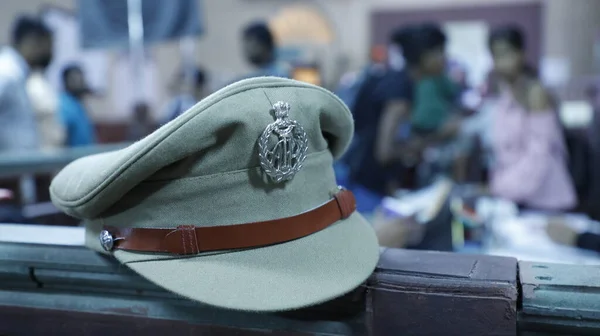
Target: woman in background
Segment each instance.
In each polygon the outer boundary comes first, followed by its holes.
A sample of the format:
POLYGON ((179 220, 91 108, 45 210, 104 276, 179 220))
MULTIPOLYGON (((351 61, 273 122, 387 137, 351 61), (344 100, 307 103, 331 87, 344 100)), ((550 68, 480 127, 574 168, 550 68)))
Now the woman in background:
POLYGON ((493 162, 490 178, 490 189, 492 194, 511 200, 525 208, 541 210, 560 211, 568 210, 576 206, 576 195, 566 162, 567 154, 562 129, 548 93, 537 79, 533 71, 526 65, 524 52, 525 46, 523 35, 519 28, 507 26, 493 31, 489 38, 489 46, 494 62, 494 70, 499 80, 499 98, 492 117, 492 149, 493 162))

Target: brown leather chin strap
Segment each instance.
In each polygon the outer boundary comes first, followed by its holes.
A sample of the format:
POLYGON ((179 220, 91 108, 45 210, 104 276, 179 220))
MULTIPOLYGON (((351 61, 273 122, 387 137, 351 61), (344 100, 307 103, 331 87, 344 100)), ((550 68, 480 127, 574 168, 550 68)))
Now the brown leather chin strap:
POLYGON ((310 235, 326 228, 339 220, 349 217, 356 210, 356 204, 354 196, 350 191, 342 189, 334 195, 333 199, 314 209, 295 216, 279 219, 252 223, 221 226, 197 227, 189 225, 183 225, 176 228, 127 228, 105 227, 100 236, 101 243, 106 250, 118 249, 127 251, 168 253, 180 255, 198 254, 202 252, 259 247, 282 243, 310 235))

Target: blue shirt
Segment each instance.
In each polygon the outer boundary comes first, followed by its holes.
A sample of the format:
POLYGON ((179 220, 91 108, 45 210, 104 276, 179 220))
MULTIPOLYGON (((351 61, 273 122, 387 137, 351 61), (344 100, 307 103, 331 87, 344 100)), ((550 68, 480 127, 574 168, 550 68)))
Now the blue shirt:
POLYGON ((59 109, 60 117, 67 131, 67 139, 66 144, 70 147, 90 145, 96 142, 94 127, 81 102, 75 97, 68 93, 62 93, 60 97, 60 105, 59 109))

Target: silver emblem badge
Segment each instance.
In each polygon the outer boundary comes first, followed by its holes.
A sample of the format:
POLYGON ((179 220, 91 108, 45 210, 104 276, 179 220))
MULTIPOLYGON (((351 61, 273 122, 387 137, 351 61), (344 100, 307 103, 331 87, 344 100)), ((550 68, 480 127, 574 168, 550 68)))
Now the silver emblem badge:
POLYGON ((111 251, 114 245, 114 239, 110 232, 106 230, 102 230, 99 237, 100 243, 104 250, 107 251, 111 251))
POLYGON ((296 121, 289 118, 290 103, 278 102, 273 105, 276 120, 265 128, 258 142, 260 163, 264 172, 276 182, 279 182, 291 180, 297 172, 301 169, 307 153, 308 147, 308 141, 306 133, 302 127, 296 121))

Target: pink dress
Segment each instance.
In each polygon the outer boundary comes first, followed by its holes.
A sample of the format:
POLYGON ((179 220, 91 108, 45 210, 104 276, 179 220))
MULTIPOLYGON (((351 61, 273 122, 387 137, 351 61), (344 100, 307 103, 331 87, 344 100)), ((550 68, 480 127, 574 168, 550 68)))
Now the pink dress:
POLYGON ((492 148, 494 159, 490 179, 490 189, 494 195, 505 198, 527 207, 543 210, 565 210, 576 206, 577 199, 570 174, 566 165, 567 154, 562 131, 556 114, 552 111, 542 112, 529 112, 509 94, 504 94, 499 100, 493 115, 492 132, 492 148))

